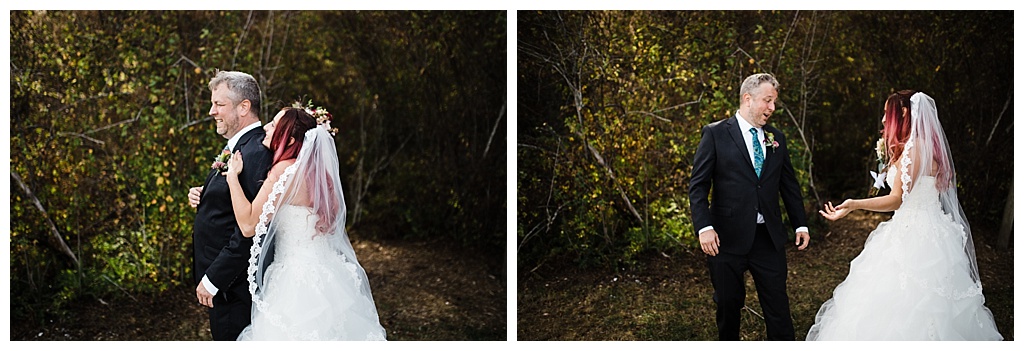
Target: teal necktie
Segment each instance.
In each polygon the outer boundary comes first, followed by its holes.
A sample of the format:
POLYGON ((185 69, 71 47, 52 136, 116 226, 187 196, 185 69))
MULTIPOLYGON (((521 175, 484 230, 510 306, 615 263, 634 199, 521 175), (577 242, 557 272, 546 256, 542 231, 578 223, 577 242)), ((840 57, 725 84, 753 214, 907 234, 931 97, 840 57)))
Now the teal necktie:
POLYGON ((764 158, 763 150, 760 142, 757 137, 757 132, 756 128, 751 127, 750 131, 752 134, 752 139, 754 154, 754 168, 756 173, 758 177, 760 177, 762 169, 764 158))

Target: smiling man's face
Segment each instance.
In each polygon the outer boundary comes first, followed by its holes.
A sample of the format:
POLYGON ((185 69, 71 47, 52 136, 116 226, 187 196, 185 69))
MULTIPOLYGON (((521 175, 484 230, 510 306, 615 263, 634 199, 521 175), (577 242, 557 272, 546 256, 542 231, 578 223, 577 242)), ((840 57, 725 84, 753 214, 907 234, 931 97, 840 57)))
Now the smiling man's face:
POLYGON ((209 114, 215 119, 217 133, 228 139, 234 136, 240 129, 239 116, 237 106, 229 97, 230 91, 225 84, 221 84, 212 91, 211 98, 212 105, 209 114))
POLYGON ((747 110, 745 117, 750 124, 761 129, 767 123, 769 118, 773 113, 775 109, 775 104, 777 97, 777 92, 771 83, 765 82, 755 89, 749 95, 745 96, 744 103, 747 110))

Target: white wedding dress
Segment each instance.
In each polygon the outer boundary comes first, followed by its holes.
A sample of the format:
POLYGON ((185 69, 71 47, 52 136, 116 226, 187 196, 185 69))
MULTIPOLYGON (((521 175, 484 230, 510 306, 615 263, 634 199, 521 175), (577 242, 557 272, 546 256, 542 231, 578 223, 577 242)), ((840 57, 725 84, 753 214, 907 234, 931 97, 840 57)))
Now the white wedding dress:
POLYGON ((365 273, 355 258, 355 254, 344 230, 344 201, 337 175, 337 157, 333 152, 333 140, 319 127, 306 133, 307 144, 320 132, 319 141, 328 145, 316 147, 304 145, 297 162, 286 169, 274 185, 268 201, 264 204, 251 251, 248 278, 253 299, 251 324, 242 331, 237 340, 385 340, 385 329, 381 326, 365 273), (338 202, 336 224, 330 232, 317 234, 316 227, 319 217, 314 208, 293 205, 287 189, 307 189, 302 175, 323 174, 325 168, 330 170, 329 176, 317 179, 331 179, 334 183, 333 188, 309 193, 333 194, 338 202), (264 258, 271 251, 270 246, 274 252, 272 262, 265 266, 264 258))
MULTIPOLYGON (((835 288, 832 298, 822 305, 807 335, 807 340, 1001 340, 990 310, 985 306, 981 286, 972 279, 970 271, 971 263, 964 250, 965 240, 969 239, 964 233, 963 227, 942 210, 934 177, 922 175, 889 221, 881 223, 867 238, 863 250, 851 263, 848 277, 835 288)), ((887 182, 892 187, 896 170, 894 166, 889 169, 887 182)))

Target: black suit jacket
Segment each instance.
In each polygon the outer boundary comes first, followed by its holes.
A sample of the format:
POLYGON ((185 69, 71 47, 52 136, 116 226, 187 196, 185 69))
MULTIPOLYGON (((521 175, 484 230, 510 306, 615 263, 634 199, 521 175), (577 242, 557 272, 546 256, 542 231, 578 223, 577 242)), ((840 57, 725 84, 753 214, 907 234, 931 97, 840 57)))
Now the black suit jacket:
POLYGON ((786 138, 781 131, 767 125, 763 128, 766 133, 772 133, 779 146, 776 150, 769 146, 764 148, 766 159, 762 166, 762 174, 759 179, 756 174, 737 122, 736 115, 730 118, 707 125, 702 130, 702 137, 695 155, 689 190, 691 212, 696 232, 707 226, 713 226, 719 236, 721 252, 742 255, 750 251, 754 241, 757 212, 761 213, 776 249, 781 251, 788 240, 788 232, 783 225, 779 201, 780 194, 789 216, 792 229, 807 225, 801 191, 788 155, 786 138))
MULTIPOLYGON (((218 290, 218 294, 231 290, 247 294, 247 281, 245 276, 253 238, 245 238, 238 227, 233 211, 228 184, 225 177, 216 170, 211 170, 205 182, 198 206, 194 224, 193 238, 194 246, 195 280, 198 285, 205 274, 218 290)), ((266 134, 262 128, 256 128, 245 133, 236 144, 232 152, 240 150, 243 158, 243 169, 239 176, 239 180, 246 198, 252 201, 258 193, 266 177, 272 162, 272 153, 261 144, 266 134)))

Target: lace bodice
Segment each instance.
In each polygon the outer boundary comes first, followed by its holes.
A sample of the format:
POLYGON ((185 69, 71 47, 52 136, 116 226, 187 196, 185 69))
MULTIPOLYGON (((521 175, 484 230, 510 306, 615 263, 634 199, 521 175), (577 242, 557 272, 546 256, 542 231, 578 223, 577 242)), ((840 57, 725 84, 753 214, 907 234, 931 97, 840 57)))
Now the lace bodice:
POLYGON ((293 259, 302 260, 316 260, 327 255, 338 255, 330 247, 325 235, 313 235, 318 216, 310 207, 290 205, 282 205, 275 215, 279 217, 275 224, 278 228, 276 239, 276 247, 275 260, 289 261, 293 259))

